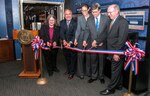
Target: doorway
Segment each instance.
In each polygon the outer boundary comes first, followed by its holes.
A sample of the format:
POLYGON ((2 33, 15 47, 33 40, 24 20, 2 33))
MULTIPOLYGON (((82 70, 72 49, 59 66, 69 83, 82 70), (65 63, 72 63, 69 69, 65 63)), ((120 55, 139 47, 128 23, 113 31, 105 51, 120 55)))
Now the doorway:
POLYGON ((56 15, 55 16, 57 20, 58 26, 61 19, 62 20, 64 17, 63 18, 64 14, 63 16, 64 7, 64 3, 62 2, 53 2, 33 1, 35 2, 31 1, 27 1, 29 2, 21 2, 20 5, 20 12, 21 29, 36 30, 40 30, 42 24, 46 23, 47 16, 50 14, 56 15))

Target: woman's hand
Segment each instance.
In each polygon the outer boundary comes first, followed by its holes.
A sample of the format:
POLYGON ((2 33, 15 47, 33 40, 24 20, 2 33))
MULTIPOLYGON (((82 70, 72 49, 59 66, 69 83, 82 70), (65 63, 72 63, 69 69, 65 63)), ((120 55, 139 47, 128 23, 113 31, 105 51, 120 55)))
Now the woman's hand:
POLYGON ((53 45, 49 42, 47 42, 47 46, 51 47, 53 45))
POLYGON ((53 45, 54 48, 55 46, 56 48, 57 44, 54 40, 53 45))

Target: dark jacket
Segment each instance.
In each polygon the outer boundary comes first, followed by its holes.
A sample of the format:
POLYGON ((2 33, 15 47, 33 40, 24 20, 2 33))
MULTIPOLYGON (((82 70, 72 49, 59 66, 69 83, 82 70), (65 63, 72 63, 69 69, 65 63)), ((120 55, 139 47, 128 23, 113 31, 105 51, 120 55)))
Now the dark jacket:
POLYGON ((67 28, 67 24, 65 19, 61 21, 60 24, 60 36, 62 40, 66 40, 67 42, 71 42, 69 41, 74 42, 76 29, 77 27, 77 21, 75 19, 71 19, 69 26, 69 28, 67 28))
MULTIPOLYGON (((49 31, 49 25, 48 25, 45 24, 41 26, 41 29, 39 33, 40 38, 44 40, 44 43, 50 42, 49 31)), ((60 27, 59 26, 55 26, 54 29, 52 40, 52 42, 56 42, 58 46, 60 42, 60 27)))

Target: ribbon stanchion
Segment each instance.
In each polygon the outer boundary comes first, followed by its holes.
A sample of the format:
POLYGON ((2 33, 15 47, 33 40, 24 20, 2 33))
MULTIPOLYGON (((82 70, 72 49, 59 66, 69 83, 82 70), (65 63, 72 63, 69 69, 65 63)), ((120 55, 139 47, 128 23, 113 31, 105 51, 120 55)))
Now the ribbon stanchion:
POLYGON ((125 52, 126 57, 127 61, 124 65, 124 70, 127 70, 127 68, 131 68, 130 69, 129 79, 128 92, 124 93, 123 96, 133 96, 132 91, 131 93, 132 83, 132 70, 135 74, 136 76, 138 73, 138 61, 142 59, 142 57, 146 56, 145 55, 145 52, 142 50, 141 50, 138 48, 137 47, 138 44, 136 42, 134 46, 132 46, 130 42, 126 42, 126 45, 129 47, 125 52))
POLYGON ((34 36, 36 37, 32 40, 32 44, 31 45, 33 50, 35 54, 35 60, 37 60, 39 56, 39 50, 40 48, 45 50, 49 50, 50 48, 46 46, 46 45, 42 39, 41 40, 39 36, 34 36))
POLYGON ((40 49, 49 50, 49 47, 44 46, 47 45, 43 42, 42 38, 41 40, 39 36, 36 36, 32 41, 32 47, 35 54, 35 60, 37 60, 39 56, 40 55, 40 61, 39 59, 40 64, 40 68, 41 74, 40 78, 38 78, 37 83, 39 85, 43 85, 47 83, 48 82, 47 78, 46 78, 42 75, 44 74, 43 71, 42 56, 42 50, 40 49), (39 53, 40 53, 40 54, 39 54, 39 53))

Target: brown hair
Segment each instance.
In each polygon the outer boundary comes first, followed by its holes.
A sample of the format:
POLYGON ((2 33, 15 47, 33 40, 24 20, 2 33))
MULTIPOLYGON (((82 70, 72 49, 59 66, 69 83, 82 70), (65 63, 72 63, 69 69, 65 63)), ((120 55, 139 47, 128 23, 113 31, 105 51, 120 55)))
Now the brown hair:
POLYGON ((55 25, 56 27, 57 23, 55 15, 51 14, 49 14, 47 18, 47 24, 49 24, 49 20, 51 17, 54 18, 55 22, 54 26, 55 25))
POLYGON ((82 4, 81 8, 84 7, 86 7, 88 10, 90 8, 88 4, 82 4))
POLYGON ((92 10, 98 9, 98 10, 102 9, 100 7, 100 4, 98 3, 94 3, 92 6, 92 10))

